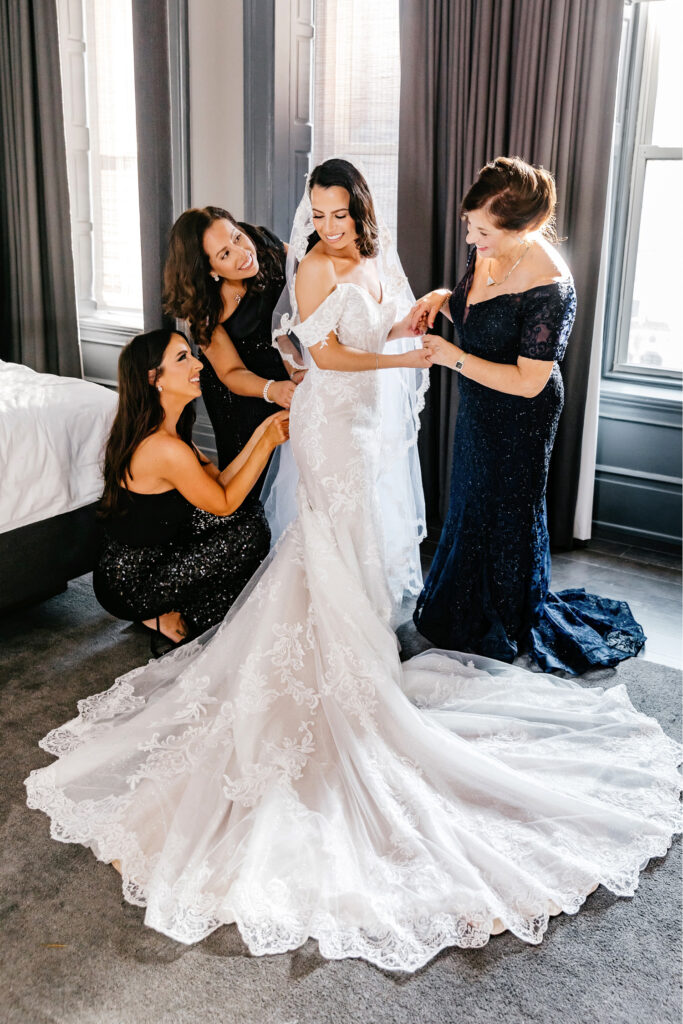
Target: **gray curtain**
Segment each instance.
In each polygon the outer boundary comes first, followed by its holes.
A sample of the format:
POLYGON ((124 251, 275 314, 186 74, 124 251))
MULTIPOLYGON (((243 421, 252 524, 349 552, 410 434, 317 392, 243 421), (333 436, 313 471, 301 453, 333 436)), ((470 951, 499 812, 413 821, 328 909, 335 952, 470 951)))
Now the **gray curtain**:
POLYGON ((0 287, 2 306, 2 331, 0 335, 0 358, 27 365, 39 371, 82 377, 71 239, 65 145, 59 61, 56 4, 42 0, 0 0, 0 235, 0 287))
MULTIPOLYGON (((484 163, 499 155, 518 155, 555 172, 559 197, 558 233, 568 239, 561 249, 573 271, 578 297, 578 316, 562 368, 567 398, 555 445, 548 488, 549 527, 554 548, 571 547, 579 473, 581 443, 608 176, 623 0, 401 0, 401 112, 399 158, 399 252, 416 295, 441 284, 451 287, 463 274, 466 260, 465 231, 458 215, 460 200, 484 163)), ((442 520, 447 509, 453 429, 457 412, 457 384, 451 371, 435 370, 423 422, 421 453, 427 503, 432 523, 442 520)))
POLYGON ((144 324, 145 330, 175 326, 175 321, 164 316, 161 304, 163 267, 167 252, 169 234, 174 220, 173 193, 173 153, 169 32, 169 0, 136 0, 132 5, 136 114, 144 324))

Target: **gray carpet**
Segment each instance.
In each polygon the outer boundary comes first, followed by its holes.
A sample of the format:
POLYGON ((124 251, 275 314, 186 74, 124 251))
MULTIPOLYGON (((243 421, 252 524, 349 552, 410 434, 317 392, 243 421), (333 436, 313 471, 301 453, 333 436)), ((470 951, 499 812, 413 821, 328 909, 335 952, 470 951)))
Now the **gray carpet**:
MULTIPOLYGON (((477 951, 446 950, 414 976, 395 976, 361 961, 324 962, 312 941, 292 954, 263 958, 250 958, 234 926, 222 928, 196 947, 184 947, 142 926, 143 911, 123 902, 118 875, 81 847, 51 842, 47 817, 26 808, 22 781, 29 771, 52 760, 36 746, 40 736, 74 715, 76 700, 109 687, 114 678, 148 658, 146 637, 106 615, 95 603, 87 577, 70 585, 68 592, 0 623, 2 753, 0 806, 1 872, 0 1020, 12 1024, 233 1024, 481 1024, 561 1021, 565 1024, 677 1024, 680 1020, 680 845, 644 871, 636 897, 627 901, 598 889, 577 916, 553 918, 541 947, 530 947, 506 933, 477 951)), ((584 681, 608 686, 625 681, 635 705, 658 719, 669 734, 679 736, 680 672, 637 660, 584 681)), ((402 628, 402 639, 411 643, 410 627, 402 628)))

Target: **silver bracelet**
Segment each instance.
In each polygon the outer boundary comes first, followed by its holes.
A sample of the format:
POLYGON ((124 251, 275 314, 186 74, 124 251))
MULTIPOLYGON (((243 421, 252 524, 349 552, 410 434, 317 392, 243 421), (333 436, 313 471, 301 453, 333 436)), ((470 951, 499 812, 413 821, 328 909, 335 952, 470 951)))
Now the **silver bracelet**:
POLYGON ((274 380, 272 379, 266 382, 263 389, 263 397, 265 401, 271 404, 274 404, 273 400, 268 397, 268 392, 270 385, 274 384, 274 380))

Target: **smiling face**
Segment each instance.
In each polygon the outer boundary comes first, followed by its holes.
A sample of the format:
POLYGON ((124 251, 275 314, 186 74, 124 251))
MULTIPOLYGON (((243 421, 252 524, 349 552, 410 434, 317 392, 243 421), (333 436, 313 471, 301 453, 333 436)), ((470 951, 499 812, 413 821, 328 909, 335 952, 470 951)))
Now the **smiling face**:
POLYGON ((519 231, 511 231, 498 227, 487 213, 484 207, 479 209, 468 211, 466 218, 467 230, 466 241, 468 245, 474 244, 477 248, 477 253, 484 258, 496 259, 504 258, 519 248, 522 238, 519 231))
MULTIPOLYGON (((161 386, 163 395, 167 397, 180 397, 188 401, 198 397, 201 393, 199 376, 202 366, 201 362, 194 357, 186 340, 178 334, 173 334, 166 348, 158 371, 155 377, 151 382, 156 386, 161 386)), ((149 372, 154 375, 154 370, 149 372)))
POLYGON ((325 188, 315 185, 311 190, 311 197, 313 224, 324 246, 338 252, 355 243, 358 236, 354 219, 349 212, 350 193, 342 186, 332 186, 325 188))
POLYGON ((213 222, 206 230, 203 236, 203 248, 208 258, 211 270, 221 278, 233 281, 239 281, 253 277, 258 273, 259 265, 256 251, 253 241, 237 226, 224 218, 213 222))

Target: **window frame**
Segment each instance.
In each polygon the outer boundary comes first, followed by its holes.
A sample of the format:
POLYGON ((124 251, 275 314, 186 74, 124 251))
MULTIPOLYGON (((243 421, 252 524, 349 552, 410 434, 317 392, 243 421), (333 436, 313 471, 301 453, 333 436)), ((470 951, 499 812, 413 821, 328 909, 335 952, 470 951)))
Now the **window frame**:
POLYGON ((680 388, 682 371, 653 367, 643 367, 627 362, 627 356, 646 170, 649 160, 680 160, 683 156, 683 148, 652 146, 651 139, 657 90, 658 44, 652 21, 648 16, 651 0, 625 5, 613 141, 610 252, 604 338, 603 378, 663 389, 680 388))
POLYGON ((69 170, 70 202, 75 261, 80 265, 83 260, 83 247, 87 245, 90 253, 88 262, 89 272, 84 278, 76 267, 77 315, 81 342, 97 342, 108 345, 123 346, 133 335, 143 329, 143 308, 138 311, 114 308, 98 309, 94 295, 94 277, 95 265, 91 152, 90 143, 91 127, 88 88, 88 57, 86 47, 86 21, 85 0, 58 0, 58 23, 60 34, 60 53, 62 61, 68 56, 70 64, 62 70, 62 85, 69 170), (70 32, 67 39, 61 38, 61 32, 68 24, 70 32))

